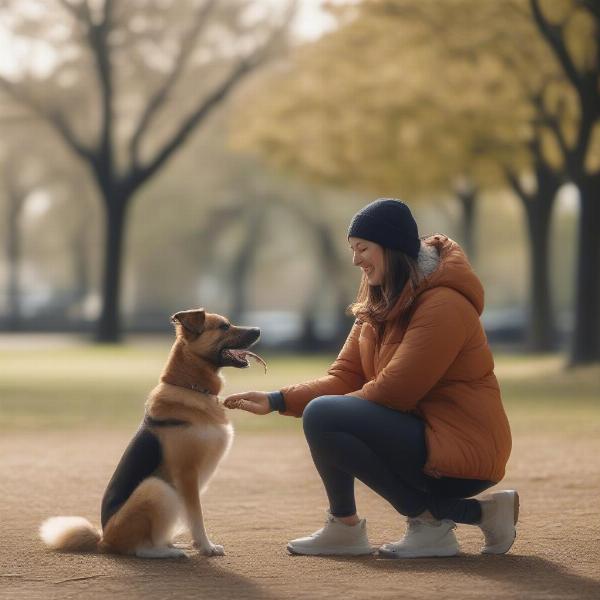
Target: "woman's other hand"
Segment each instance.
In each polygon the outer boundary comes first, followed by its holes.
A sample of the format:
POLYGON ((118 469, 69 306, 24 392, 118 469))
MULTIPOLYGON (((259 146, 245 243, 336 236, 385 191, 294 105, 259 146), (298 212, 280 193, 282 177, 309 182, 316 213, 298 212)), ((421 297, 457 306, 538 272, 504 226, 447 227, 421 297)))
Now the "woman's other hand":
POLYGON ((229 395, 223 402, 224 406, 230 409, 239 409, 259 415, 264 415, 270 413, 271 409, 267 392, 257 391, 252 391, 250 392, 245 392, 229 395))

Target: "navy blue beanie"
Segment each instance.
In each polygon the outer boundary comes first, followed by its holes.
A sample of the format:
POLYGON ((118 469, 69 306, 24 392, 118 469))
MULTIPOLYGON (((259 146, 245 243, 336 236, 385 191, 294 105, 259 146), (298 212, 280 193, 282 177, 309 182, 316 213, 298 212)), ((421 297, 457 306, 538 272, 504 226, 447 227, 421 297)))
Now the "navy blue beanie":
POLYGON ((400 250, 415 259, 419 256, 420 242, 417 225, 408 206, 399 200, 383 198, 370 203, 355 214, 348 229, 348 237, 356 237, 377 243, 386 248, 400 250))

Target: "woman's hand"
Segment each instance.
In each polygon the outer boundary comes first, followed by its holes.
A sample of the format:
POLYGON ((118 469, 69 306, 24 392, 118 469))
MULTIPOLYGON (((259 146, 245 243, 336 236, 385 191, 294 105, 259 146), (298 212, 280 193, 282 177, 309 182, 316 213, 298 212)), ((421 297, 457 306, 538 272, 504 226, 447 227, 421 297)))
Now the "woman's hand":
POLYGON ((271 409, 267 392, 257 391, 252 391, 229 395, 223 402, 224 406, 230 409, 240 409, 259 415, 264 415, 270 413, 271 409))

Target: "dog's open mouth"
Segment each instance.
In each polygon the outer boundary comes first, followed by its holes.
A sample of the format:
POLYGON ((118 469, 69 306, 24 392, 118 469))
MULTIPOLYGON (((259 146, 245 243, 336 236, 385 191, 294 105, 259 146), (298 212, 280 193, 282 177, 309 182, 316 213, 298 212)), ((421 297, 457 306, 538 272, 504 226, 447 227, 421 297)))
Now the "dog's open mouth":
POLYGON ((267 371, 267 366, 265 361, 258 355, 248 350, 242 349, 224 349, 222 352, 222 357, 229 365, 240 368, 245 368, 249 367, 249 358, 250 358, 263 365, 266 374, 267 371))

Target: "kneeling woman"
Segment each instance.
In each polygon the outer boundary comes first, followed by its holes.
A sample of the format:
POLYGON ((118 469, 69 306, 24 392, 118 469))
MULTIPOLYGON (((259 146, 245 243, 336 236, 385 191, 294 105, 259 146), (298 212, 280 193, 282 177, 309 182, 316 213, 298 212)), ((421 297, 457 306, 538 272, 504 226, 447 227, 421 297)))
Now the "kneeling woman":
POLYGON ((382 545, 378 554, 393 558, 455 555, 460 551, 454 532, 456 522, 481 527, 485 540, 482 553, 507 553, 515 540, 519 497, 514 490, 496 492, 480 500, 470 499, 502 480, 511 447, 510 429, 501 400, 492 356, 479 318, 483 309, 483 288, 459 245, 441 234, 421 239, 409 208, 399 200, 381 199, 366 206, 354 216, 347 233, 353 256, 353 263, 364 271, 357 299, 351 308, 356 321, 339 355, 325 377, 272 392, 245 392, 227 397, 226 406, 264 415, 274 409, 285 415, 302 416, 306 438, 329 500, 329 515, 324 527, 310 536, 293 540, 287 545, 291 553, 318 555, 371 553, 364 521, 357 516, 354 494, 354 478, 358 478, 409 519, 406 533, 400 541, 382 545))

